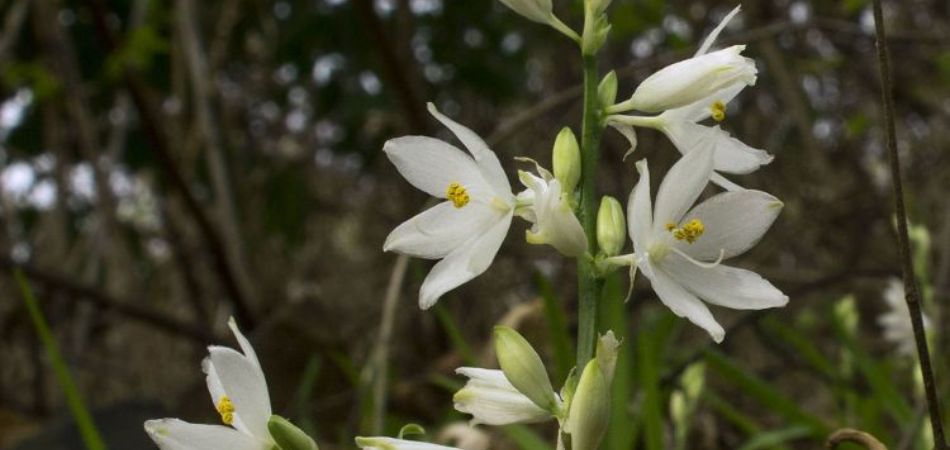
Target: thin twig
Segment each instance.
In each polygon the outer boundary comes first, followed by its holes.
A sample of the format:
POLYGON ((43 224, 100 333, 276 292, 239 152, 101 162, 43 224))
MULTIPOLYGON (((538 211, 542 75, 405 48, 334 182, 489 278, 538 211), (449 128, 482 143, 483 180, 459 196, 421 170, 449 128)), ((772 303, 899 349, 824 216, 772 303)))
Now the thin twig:
POLYGON ((843 428, 835 431, 827 439, 825 445, 827 449, 834 449, 840 444, 847 442, 858 444, 869 450, 887 450, 887 447, 872 435, 868 433, 859 430, 847 428, 843 428))
POLYGON ((909 310, 930 416, 936 449, 947 450, 947 445, 944 435, 940 409, 925 331, 923 325, 920 297, 913 265, 907 226, 907 215, 905 207, 899 156, 897 150, 891 72, 881 0, 874 0, 873 5, 877 43, 877 51, 879 64, 886 144, 891 171, 892 183, 898 232, 897 239, 902 267, 904 285, 906 294, 905 298, 909 310))

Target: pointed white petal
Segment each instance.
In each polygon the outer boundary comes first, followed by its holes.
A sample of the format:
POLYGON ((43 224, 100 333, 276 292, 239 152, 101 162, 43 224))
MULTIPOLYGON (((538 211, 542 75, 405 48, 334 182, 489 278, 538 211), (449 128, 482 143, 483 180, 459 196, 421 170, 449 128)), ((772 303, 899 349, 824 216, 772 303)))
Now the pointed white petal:
POLYGON ((744 269, 727 266, 721 264, 711 268, 700 267, 677 255, 673 254, 663 260, 663 270, 694 294, 710 303, 734 309, 747 310, 754 310, 778 307, 786 305, 789 298, 757 273, 744 269))
POLYGON ((624 154, 622 158, 624 160, 635 151, 638 143, 635 128, 631 125, 621 123, 614 121, 610 121, 608 124, 626 138, 630 146, 624 154))
POLYGON ((724 192, 711 197, 695 207, 684 216, 683 223, 698 218, 704 225, 704 233, 692 243, 677 241, 673 244, 693 258, 702 261, 713 261, 722 256, 725 260, 745 252, 757 243, 771 226, 784 206, 779 199, 765 192, 754 190, 741 190, 743 191, 724 192))
POLYGON ((384 151, 403 177, 415 187, 435 197, 446 198, 446 190, 451 183, 456 182, 465 187, 472 198, 491 198, 494 194, 494 189, 485 181, 478 166, 474 160, 461 150, 443 141, 425 136, 404 136, 387 141, 384 146, 384 151))
POLYGON ((533 210, 534 225, 526 234, 528 242, 534 244, 547 244, 552 246, 564 255, 571 257, 578 257, 584 254, 588 248, 588 241, 582 226, 567 202, 562 199, 562 193, 559 180, 554 179, 546 180, 523 171, 519 174, 523 184, 531 189, 534 193, 534 203, 529 209, 533 210))
POLYGON ((450 253, 432 268, 420 288, 420 307, 425 310, 432 306, 445 293, 483 273, 489 267, 508 232, 513 214, 509 212, 501 217, 480 235, 473 237, 463 245, 450 253))
POLYGON ((502 425, 518 423, 527 423, 541 421, 551 418, 551 414, 537 406, 526 396, 518 391, 507 379, 501 370, 493 370, 467 367, 457 368, 456 373, 466 376, 470 378, 464 387, 456 393, 453 399, 455 410, 473 415, 472 424, 502 425))
POLYGON ((364 450, 460 450, 453 447, 449 447, 425 442, 385 437, 375 437, 356 437, 356 442, 358 446, 364 450))
POLYGON ((708 119, 712 113, 712 107, 715 102, 720 102, 727 106, 747 85, 744 83, 735 83, 715 92, 708 96, 688 105, 681 107, 667 110, 659 116, 662 121, 667 123, 684 122, 696 123, 708 119))
POLYGON ((471 202, 461 208, 456 208, 451 201, 446 201, 424 211, 401 224, 389 234, 383 247, 384 251, 393 251, 415 257, 431 259, 440 259, 462 245, 473 236, 481 234, 499 214, 490 206, 480 202, 471 202))
POLYGON ((679 224, 683 216, 696 200, 705 188, 712 172, 712 152, 707 148, 699 148, 684 155, 672 167, 663 179, 657 193, 653 227, 655 235, 665 232, 667 224, 679 224))
MULTIPOLYGON (((227 395, 209 355, 202 362, 202 370, 206 375, 206 382, 212 401, 212 406, 216 409, 223 397, 227 395)), ((248 434, 254 434, 244 423, 239 415, 235 414, 230 425, 236 429, 248 434)))
POLYGON ((627 213, 628 230, 634 245, 634 253, 642 253, 646 251, 647 245, 653 232, 653 212, 650 188, 650 177, 648 165, 646 159, 641 159, 635 164, 640 176, 637 184, 631 192, 628 202, 627 213))
POLYGON ((262 370, 256 353, 249 341, 241 331, 240 331, 234 318, 230 317, 228 321, 228 325, 238 342, 241 349, 244 354, 257 368, 262 370))
POLYGON ((162 450, 267 450, 271 449, 272 444, 228 427, 216 425, 208 425, 192 424, 176 419, 159 419, 146 421, 144 427, 149 436, 158 446, 162 450))
POLYGON ((736 139, 717 126, 711 127, 688 122, 668 122, 663 130, 680 152, 686 154, 697 148, 713 147, 714 155, 713 169, 717 171, 736 174, 747 174, 772 161, 773 156, 766 151, 749 146, 736 139))
POLYGON ((725 331, 715 319, 702 301, 678 283, 661 269, 657 267, 652 271, 651 283, 660 300, 678 316, 687 318, 691 322, 707 331, 715 342, 719 343, 723 340, 725 331))
POLYGON ((643 81, 636 89, 630 100, 636 109, 646 112, 659 112, 688 105, 700 100, 728 86, 738 83, 751 85, 755 83, 757 71, 754 61, 741 55, 744 46, 738 45, 678 62, 661 69, 643 81))
POLYGON ((734 16, 738 14, 741 9, 741 5, 737 5, 730 13, 726 15, 723 19, 707 37, 694 56, 699 56, 705 54, 711 47, 721 32, 734 16))
MULTIPOLYGON (((210 366, 218 379, 225 395, 229 398, 235 409, 234 415, 246 428, 248 432, 262 439, 268 436, 267 423, 272 414, 269 395, 263 372, 248 358, 233 349, 224 347, 210 346, 209 350, 210 366)), ((209 386, 213 383, 209 379, 209 386)))
POLYGON ((715 172, 714 171, 710 178, 711 182, 728 191, 741 191, 745 189, 741 186, 733 182, 721 175, 715 172))
POLYGON ((501 196, 510 196, 511 186, 496 155, 478 135, 468 128, 456 122, 439 112, 432 103, 428 103, 428 110, 433 116, 451 130, 473 156, 485 180, 495 189, 496 195, 501 196))

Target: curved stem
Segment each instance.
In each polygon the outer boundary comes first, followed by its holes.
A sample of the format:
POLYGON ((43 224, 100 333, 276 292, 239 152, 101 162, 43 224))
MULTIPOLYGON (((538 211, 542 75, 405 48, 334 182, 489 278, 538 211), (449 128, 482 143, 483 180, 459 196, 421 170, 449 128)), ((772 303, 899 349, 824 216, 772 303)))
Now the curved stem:
POLYGON ((948 449, 944 434, 939 403, 936 390, 933 371, 921 313, 920 297, 911 256, 907 226, 907 216, 905 207, 899 157, 896 146, 896 138, 891 73, 881 1, 874 0, 873 6, 877 38, 877 50, 882 89, 882 100, 884 111, 886 146, 890 164, 898 232, 897 237, 907 303, 910 315, 926 396, 936 449, 943 450, 948 449))
MULTIPOLYGON (((581 146, 582 152, 582 173, 580 185, 580 193, 579 216, 589 243, 589 253, 593 255, 597 254, 596 226, 596 177, 599 158, 599 146, 603 125, 600 106, 598 102, 597 87, 599 80, 595 55, 583 55, 583 68, 584 98, 581 146)), ((577 362, 578 370, 582 370, 592 357, 596 335, 596 322, 598 301, 603 282, 596 275, 593 263, 589 258, 578 258, 578 329, 577 362)))

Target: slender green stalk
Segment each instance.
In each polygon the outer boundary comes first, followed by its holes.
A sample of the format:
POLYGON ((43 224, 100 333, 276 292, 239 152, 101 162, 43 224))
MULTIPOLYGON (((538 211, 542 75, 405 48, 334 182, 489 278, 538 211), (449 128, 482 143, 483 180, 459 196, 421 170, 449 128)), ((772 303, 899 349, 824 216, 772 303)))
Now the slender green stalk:
POLYGON ((68 406, 73 416, 87 450, 105 450, 106 446, 102 439, 70 373, 50 329, 23 273, 18 268, 14 273, 28 311, 46 352, 58 381, 64 392, 68 406))
MULTIPOLYGON (((601 109, 598 103, 597 87, 599 80, 595 55, 583 55, 583 88, 584 97, 581 145, 582 163, 582 174, 580 184, 580 194, 579 215, 589 243, 589 251, 591 255, 597 255, 596 224, 597 207, 596 184, 596 177, 599 158, 599 146, 603 126, 601 118, 601 109)), ((596 275, 592 261, 587 258, 578 258, 578 287, 579 293, 577 360, 577 367, 581 370, 592 357, 596 336, 597 303, 603 283, 596 275)))
POLYGON ((897 150, 891 73, 881 1, 874 0, 873 6, 876 29, 877 50, 882 90, 882 99, 884 114, 886 144, 890 165, 898 232, 897 237, 907 304, 909 310, 926 396, 936 449, 943 450, 948 449, 944 434, 940 409, 925 331, 923 325, 919 293, 910 249, 899 156, 897 150))

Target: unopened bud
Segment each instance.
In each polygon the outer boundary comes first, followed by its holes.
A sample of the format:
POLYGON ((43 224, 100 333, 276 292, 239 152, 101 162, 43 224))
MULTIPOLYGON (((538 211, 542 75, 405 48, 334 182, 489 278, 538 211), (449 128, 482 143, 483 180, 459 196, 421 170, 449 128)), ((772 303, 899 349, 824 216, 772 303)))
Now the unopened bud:
POLYGON ((596 358, 600 366, 602 372, 608 385, 612 383, 615 368, 621 342, 616 339, 613 331, 608 330, 605 334, 601 335, 597 342, 596 351, 596 358))
POLYGON ((555 141, 552 152, 552 163, 555 178, 560 182, 563 192, 569 195, 574 192, 581 176, 581 159, 579 146, 576 138, 572 130, 568 127, 564 127, 558 134, 555 141))
POLYGON ((497 325, 494 329, 494 341, 496 353, 500 366, 506 378, 516 389, 542 409, 546 411, 555 412, 558 406, 557 398, 545 368, 538 354, 527 341, 518 332, 511 328, 497 325))
POLYGON ((610 387, 605 378, 597 359, 592 359, 586 366, 581 376, 575 393, 571 402, 569 414, 565 429, 571 436, 571 448, 578 450, 597 450, 608 426, 609 416, 609 391, 610 387))
POLYGON ((267 425, 268 431, 276 444, 283 450, 318 450, 318 447, 314 440, 301 430, 286 419, 277 415, 272 415, 268 421, 267 425))
POLYGON ((626 223, 623 208, 618 200, 610 196, 603 196, 601 202, 600 207, 598 212, 596 234, 599 247, 606 256, 614 256, 620 253, 626 241, 626 223))
POLYGON ((616 102, 616 97, 618 86, 618 81, 616 73, 612 70, 606 74, 599 84, 598 87, 598 97, 601 107, 604 108, 611 106, 616 102))
POLYGON ((585 0, 587 10, 596 15, 603 14, 609 6, 612 0, 585 0))

